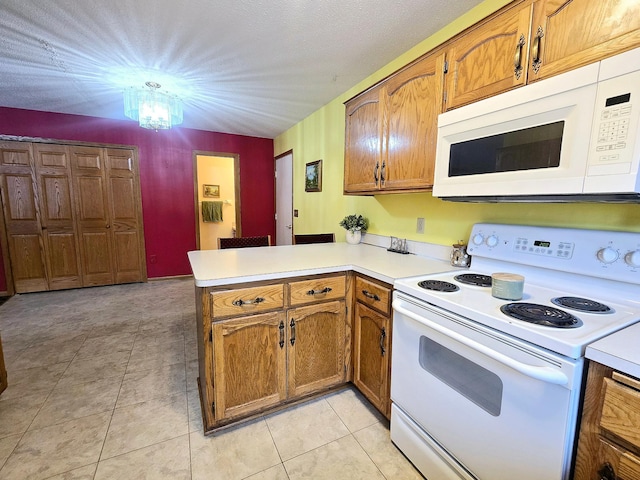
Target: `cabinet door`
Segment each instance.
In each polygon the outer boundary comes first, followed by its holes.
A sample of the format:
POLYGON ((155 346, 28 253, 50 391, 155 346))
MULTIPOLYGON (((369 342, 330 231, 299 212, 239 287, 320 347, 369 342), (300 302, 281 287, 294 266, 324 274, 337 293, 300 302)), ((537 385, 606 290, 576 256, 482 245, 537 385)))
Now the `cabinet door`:
POLYGON ((382 190, 398 190, 427 189, 433 186, 437 133, 437 117, 442 111, 444 71, 444 54, 434 53, 424 58, 388 79, 384 84, 383 95, 385 104, 384 113, 385 138, 380 173, 380 184, 382 190))
POLYGON ((532 40, 529 67, 529 81, 549 77, 585 65, 630 49, 640 45, 640 9, 637 1, 603 0, 539 0, 534 3, 533 21, 531 34, 532 40))
POLYGON ((297 397, 343 383, 346 378, 345 366, 346 342, 346 313, 344 300, 296 308, 288 311, 287 319, 288 327, 288 381, 289 397, 297 397))
POLYGON ((82 263, 82 272, 85 286, 107 285, 115 283, 112 243, 112 233, 106 184, 104 159, 101 149, 92 147, 70 147, 77 209, 79 238, 82 263))
POLYGON ((36 192, 35 174, 33 167, 31 144, 18 142, 2 142, 0 146, 0 174, 3 212, 5 221, 8 249, 11 262, 11 270, 16 293, 23 293, 48 290, 48 286, 42 230, 36 192))
POLYGON ((36 175, 39 185, 39 201, 49 289, 53 290, 82 287, 82 278, 80 262, 80 255, 75 220, 75 210, 73 202, 73 193, 70 161, 67 147, 63 145, 33 144, 36 175))
POLYGON ((287 346, 284 321, 285 317, 284 312, 273 312, 213 323, 213 339, 215 416, 216 422, 250 414, 280 403, 286 399, 286 350, 287 346))
POLYGON ((453 42, 447 52, 448 70, 446 77, 446 106, 447 110, 494 95, 525 84, 527 77, 527 59, 529 55, 529 32, 532 8, 531 4, 525 4, 507 10, 468 32, 453 42))
POLYGON ((344 172, 344 193, 375 192, 379 187, 382 144, 380 87, 373 88, 346 103, 345 149, 344 172))
POLYGON ((388 317, 377 312, 360 303, 356 303, 354 323, 354 384, 382 414, 389 415, 389 402, 390 398, 389 383, 390 354, 389 349, 390 343, 390 321, 388 317))
POLYGON ((123 149, 105 149, 105 155, 108 193, 113 243, 115 283, 140 282, 146 280, 146 269, 140 193, 137 165, 133 150, 123 149))

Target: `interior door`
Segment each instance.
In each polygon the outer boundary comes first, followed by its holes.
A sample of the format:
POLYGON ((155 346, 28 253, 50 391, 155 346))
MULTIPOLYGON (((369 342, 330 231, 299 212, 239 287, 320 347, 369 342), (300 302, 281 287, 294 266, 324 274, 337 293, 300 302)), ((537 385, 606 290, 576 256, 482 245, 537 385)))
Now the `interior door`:
POLYGON ((293 185, 292 176, 293 166, 293 155, 291 151, 276 158, 275 165, 276 189, 276 245, 291 245, 293 236, 293 195, 292 191, 293 185))
POLYGON ((48 280, 46 271, 44 247, 42 236, 42 228, 39 211, 36 199, 32 165, 32 153, 30 144, 24 144, 17 142, 5 142, 0 145, 0 174, 2 198, 9 254, 12 260, 12 273, 16 293, 24 293, 38 291, 44 291, 48 289, 48 280))

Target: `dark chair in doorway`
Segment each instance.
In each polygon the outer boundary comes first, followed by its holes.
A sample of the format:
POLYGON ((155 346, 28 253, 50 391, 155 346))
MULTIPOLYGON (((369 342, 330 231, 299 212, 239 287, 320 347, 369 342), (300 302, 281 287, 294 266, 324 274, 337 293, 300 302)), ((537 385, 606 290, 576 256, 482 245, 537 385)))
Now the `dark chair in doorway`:
POLYGON ((294 235, 294 244, 298 245, 299 244, 326 243, 331 243, 335 242, 335 233, 321 233, 319 234, 299 234, 294 235))
POLYGON ((222 238, 218 238, 218 249, 237 248, 258 247, 267 246, 271 246, 271 239, 269 234, 264 236, 242 237, 222 238))

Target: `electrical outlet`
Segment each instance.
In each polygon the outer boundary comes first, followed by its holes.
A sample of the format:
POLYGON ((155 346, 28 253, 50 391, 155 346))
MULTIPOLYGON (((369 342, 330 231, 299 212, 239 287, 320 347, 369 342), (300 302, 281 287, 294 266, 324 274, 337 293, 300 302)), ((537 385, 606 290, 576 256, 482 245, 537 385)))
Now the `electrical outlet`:
POLYGON ((294 209, 293 214, 293 216, 297 218, 299 216, 298 209, 294 209))
POLYGON ((424 234, 425 232, 425 219, 421 217, 418 217, 417 220, 416 229, 416 233, 420 234, 424 234))

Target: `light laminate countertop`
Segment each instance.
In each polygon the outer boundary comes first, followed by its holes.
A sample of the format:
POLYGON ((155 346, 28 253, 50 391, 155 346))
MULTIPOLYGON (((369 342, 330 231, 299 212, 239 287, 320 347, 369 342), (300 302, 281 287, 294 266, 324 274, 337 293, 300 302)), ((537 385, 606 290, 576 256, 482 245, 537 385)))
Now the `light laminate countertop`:
POLYGON ((640 379, 640 323, 637 323, 599 340, 588 346, 586 350, 586 357, 590 359, 619 371, 640 379))
POLYGON ((189 251, 188 256, 197 287, 207 287, 300 276, 331 273, 352 270, 391 284, 395 279, 445 271, 454 269, 447 259, 425 257, 412 254, 405 255, 389 252, 385 248, 364 244, 352 245, 342 242, 334 243, 213 250, 189 251))

